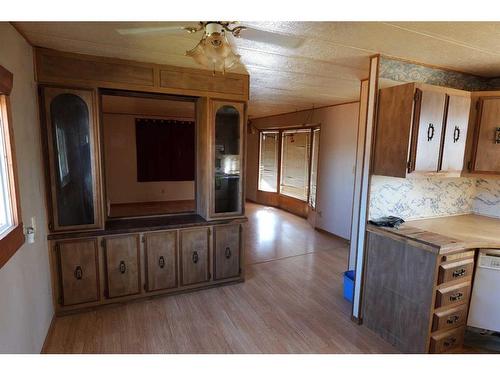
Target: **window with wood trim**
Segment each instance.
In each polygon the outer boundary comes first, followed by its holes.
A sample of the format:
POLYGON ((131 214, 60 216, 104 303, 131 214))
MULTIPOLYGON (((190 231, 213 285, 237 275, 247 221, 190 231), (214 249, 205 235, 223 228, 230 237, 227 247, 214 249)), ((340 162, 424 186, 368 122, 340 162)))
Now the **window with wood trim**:
POLYGON ((316 187, 319 150, 319 126, 296 129, 264 130, 260 132, 259 143, 259 163, 258 190, 288 196, 306 202, 314 209, 316 205, 316 187))
POLYGON ((278 178, 279 148, 279 131, 264 131, 260 133, 260 145, 259 168, 259 174, 258 189, 262 191, 271 192, 277 192, 278 190, 277 182, 278 178))
POLYGON ((10 108, 9 95, 12 89, 13 75, 7 70, 0 65, 0 268, 4 265, 21 246, 24 242, 23 227, 20 212, 20 205, 15 164, 15 159, 14 144, 10 114, 10 108))

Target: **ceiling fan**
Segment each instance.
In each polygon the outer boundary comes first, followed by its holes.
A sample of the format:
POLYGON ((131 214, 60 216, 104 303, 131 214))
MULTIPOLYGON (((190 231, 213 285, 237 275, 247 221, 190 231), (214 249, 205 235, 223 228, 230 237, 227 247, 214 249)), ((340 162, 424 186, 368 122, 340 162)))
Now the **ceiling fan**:
POLYGON ((270 44, 285 48, 296 48, 302 44, 304 39, 291 35, 261 30, 247 26, 241 25, 237 22, 233 21, 206 21, 190 25, 160 26, 117 29, 115 30, 122 35, 138 35, 158 33, 178 34, 185 33, 193 34, 204 31, 200 41, 193 49, 186 51, 186 55, 191 57, 200 65, 213 69, 213 74, 217 70, 224 72, 236 66, 239 62, 240 56, 234 53, 232 47, 227 38, 227 35, 231 35, 236 38, 240 38, 262 43, 270 44))

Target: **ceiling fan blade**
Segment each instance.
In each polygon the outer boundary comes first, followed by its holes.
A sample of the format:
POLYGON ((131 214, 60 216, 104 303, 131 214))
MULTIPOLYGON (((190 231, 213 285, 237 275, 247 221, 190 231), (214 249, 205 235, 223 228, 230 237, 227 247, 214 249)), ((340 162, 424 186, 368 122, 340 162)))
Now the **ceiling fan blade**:
POLYGON ((196 28, 189 26, 159 26, 157 27, 152 27, 132 28, 116 29, 117 32, 122 35, 138 35, 142 34, 161 33, 184 33, 195 32, 189 30, 193 30, 196 28))
POLYGON ((284 34, 273 32, 261 30, 245 26, 245 29, 241 30, 241 31, 238 37, 257 42, 271 44, 286 48, 294 49, 299 47, 304 41, 302 38, 292 35, 288 34, 284 34))

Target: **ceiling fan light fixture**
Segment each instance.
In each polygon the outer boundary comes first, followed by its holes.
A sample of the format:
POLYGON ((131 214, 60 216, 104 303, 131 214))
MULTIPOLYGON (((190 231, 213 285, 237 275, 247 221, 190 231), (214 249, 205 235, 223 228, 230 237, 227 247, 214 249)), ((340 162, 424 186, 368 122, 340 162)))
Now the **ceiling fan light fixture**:
POLYGON ((200 41, 192 50, 186 51, 186 55, 192 57, 198 64, 212 69, 214 74, 218 70, 224 74, 226 70, 233 68, 240 60, 240 56, 234 53, 231 45, 227 39, 224 29, 220 24, 214 23, 210 23, 206 25, 206 32, 200 41))

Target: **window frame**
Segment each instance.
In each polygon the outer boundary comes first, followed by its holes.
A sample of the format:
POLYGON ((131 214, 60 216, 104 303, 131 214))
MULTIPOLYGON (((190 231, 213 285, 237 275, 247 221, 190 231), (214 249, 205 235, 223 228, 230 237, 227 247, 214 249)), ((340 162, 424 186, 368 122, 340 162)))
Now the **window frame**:
MULTIPOLYGON (((304 126, 286 127, 273 127, 258 129, 259 135, 257 166, 257 191, 266 194, 274 194, 296 200, 308 205, 309 205, 311 180, 312 151, 314 131, 317 130, 321 131, 321 123, 313 124, 304 126), (306 199, 302 200, 282 193, 281 188, 282 153, 283 133, 289 131, 300 131, 305 130, 309 131, 310 135, 309 153, 308 154, 309 167, 307 189, 308 190, 306 199), (277 192, 270 192, 259 189, 261 149, 262 145, 262 133, 266 132, 278 132, 278 152, 277 175, 277 192)), ((319 164, 319 151, 318 153, 318 166, 319 164)), ((313 211, 317 207, 312 207, 313 211)))
POLYGON ((21 209, 16 162, 10 102, 10 95, 13 85, 13 74, 2 66, 0 64, 0 115, 2 116, 0 125, 3 129, 5 147, 7 163, 6 162, 7 169, 6 173, 9 183, 9 197, 12 219, 12 227, 0 235, 0 268, 2 268, 7 262, 24 243, 25 239, 21 214, 21 209))
POLYGON ((278 180, 280 172, 281 155, 280 154, 281 132, 278 130, 259 130, 258 165, 257 170, 258 168, 257 185, 257 190, 261 192, 279 194, 279 185, 278 180), (266 133, 274 133, 277 135, 276 142, 276 173, 277 177, 275 183, 276 181, 276 191, 270 191, 261 189, 261 174, 262 152, 262 146, 263 138, 266 133))

